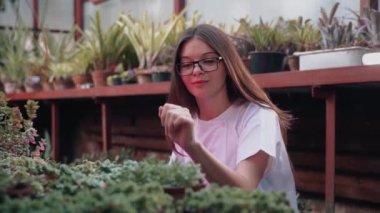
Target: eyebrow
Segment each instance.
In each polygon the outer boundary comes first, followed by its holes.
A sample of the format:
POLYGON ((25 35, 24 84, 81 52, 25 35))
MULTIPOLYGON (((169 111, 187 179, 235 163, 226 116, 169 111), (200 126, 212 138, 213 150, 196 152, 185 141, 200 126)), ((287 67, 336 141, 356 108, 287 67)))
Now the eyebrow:
MULTIPOLYGON (((208 52, 201 54, 198 60, 203 59, 202 57, 209 56, 207 55, 216 54, 214 55, 219 56, 219 54, 215 52, 208 52)), ((186 59, 187 58, 191 58, 187 56, 180 56, 180 58, 181 60, 185 58, 186 59)))

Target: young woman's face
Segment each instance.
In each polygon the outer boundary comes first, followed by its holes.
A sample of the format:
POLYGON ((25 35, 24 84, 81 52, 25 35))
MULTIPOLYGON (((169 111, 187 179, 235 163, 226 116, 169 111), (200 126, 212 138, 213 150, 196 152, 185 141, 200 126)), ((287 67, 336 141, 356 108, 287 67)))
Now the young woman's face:
POLYGON ((211 47, 201 40, 197 38, 195 38, 188 41, 184 44, 180 53, 181 58, 180 62, 180 66, 177 67, 183 73, 188 75, 181 75, 181 79, 188 90, 197 100, 208 98, 209 99, 219 95, 227 95, 226 86, 226 78, 227 74, 225 66, 222 59, 211 47), (198 62, 200 63, 193 64, 193 62, 198 62), (202 71, 201 66, 203 69, 202 71))

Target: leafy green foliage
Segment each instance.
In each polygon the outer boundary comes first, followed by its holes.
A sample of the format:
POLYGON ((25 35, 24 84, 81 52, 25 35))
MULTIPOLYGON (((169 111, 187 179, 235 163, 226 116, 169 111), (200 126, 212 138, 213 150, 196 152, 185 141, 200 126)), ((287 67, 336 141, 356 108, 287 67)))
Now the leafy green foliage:
POLYGON ((303 20, 302 16, 297 18, 299 19, 293 20, 289 20, 288 23, 288 27, 289 35, 294 46, 294 50, 297 51, 309 51, 319 49, 320 45, 321 38, 321 34, 318 28, 313 26, 310 22, 310 19, 303 20))
POLYGON ((275 51, 286 52, 287 44, 289 40, 288 34, 286 32, 286 27, 283 20, 280 17, 274 25, 269 23, 265 23, 260 18, 260 23, 255 25, 251 26, 251 24, 242 19, 240 23, 246 29, 249 36, 250 41, 254 44, 256 51, 275 51))
POLYGON ((90 54, 90 60, 93 64, 95 70, 111 70, 112 66, 116 66, 120 61, 124 54, 126 49, 130 43, 127 36, 123 33, 124 29, 124 26, 120 26, 115 23, 111 25, 107 31, 104 31, 101 25, 100 14, 97 10, 95 17, 94 16, 91 20, 90 32, 86 33, 79 29, 78 30, 82 35, 84 37, 83 41, 80 45, 80 49, 86 52, 86 54, 90 54))
POLYGON ((142 212, 152 213, 159 212, 173 212, 172 202, 172 198, 168 195, 164 193, 162 187, 156 183, 152 183, 144 185, 138 185, 135 183, 130 182, 126 183, 113 185, 106 189, 84 190, 73 196, 67 196, 59 192, 54 192, 41 199, 32 199, 28 198, 24 199, 6 199, 0 206, 0 212, 10 212, 14 213, 19 212, 129 212, 133 213, 142 212))
POLYGON ((164 188, 176 186, 192 186, 198 184, 203 177, 198 166, 175 163, 170 165, 165 162, 151 159, 141 162, 128 160, 117 162, 108 160, 92 162, 84 159, 70 165, 60 164, 50 161, 45 161, 39 158, 17 157, 11 157, 0 160, 0 212, 105 212, 228 212, 292 212, 284 194, 247 191, 241 189, 228 187, 220 187, 213 185, 209 188, 197 192, 187 191, 184 199, 173 204, 173 198, 164 192, 164 188))
POLYGON ((184 9, 179 15, 169 19, 167 23, 163 24, 156 24, 151 20, 148 17, 147 13, 144 14, 144 18, 141 20, 136 19, 130 15, 121 15, 118 24, 124 27, 124 33, 128 38, 134 48, 138 58, 139 62, 139 69, 150 68, 156 64, 158 57, 168 38, 172 38, 177 36, 172 32, 180 19, 183 17, 184 9))
POLYGON ((0 43, 2 44, 1 49, 1 55, 0 62, 2 66, 0 66, 1 74, 3 80, 9 81, 17 83, 21 85, 25 79, 26 73, 26 67, 28 59, 31 53, 31 50, 26 48, 28 43, 31 38, 31 33, 27 29, 23 27, 19 24, 12 30, 8 29, 2 34, 0 43))
POLYGON ((294 211, 289 207, 289 203, 284 193, 280 193, 255 191, 246 191, 239 188, 223 187, 219 187, 215 185, 211 185, 209 188, 194 192, 190 190, 187 190, 184 198, 177 207, 180 212, 193 212, 224 213, 247 212, 280 212, 282 213, 294 211))

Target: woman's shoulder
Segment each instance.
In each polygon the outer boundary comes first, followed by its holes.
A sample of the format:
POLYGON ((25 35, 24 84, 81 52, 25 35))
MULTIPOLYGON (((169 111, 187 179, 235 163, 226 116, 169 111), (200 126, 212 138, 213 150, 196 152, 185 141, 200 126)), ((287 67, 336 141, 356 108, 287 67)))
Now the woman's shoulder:
POLYGON ((259 118, 260 117, 264 118, 273 117, 277 117, 277 115, 275 111, 271 108, 268 106, 263 104, 259 104, 254 102, 242 101, 240 101, 235 103, 235 107, 240 111, 239 115, 245 118, 250 118, 255 117, 259 118))

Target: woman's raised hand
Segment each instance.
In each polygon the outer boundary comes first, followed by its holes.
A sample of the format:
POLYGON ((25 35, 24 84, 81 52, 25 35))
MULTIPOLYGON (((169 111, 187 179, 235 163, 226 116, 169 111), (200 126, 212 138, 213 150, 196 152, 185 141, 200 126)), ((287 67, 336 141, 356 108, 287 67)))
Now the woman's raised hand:
POLYGON ((177 105, 167 103, 159 107, 159 118, 160 116, 162 126, 165 128, 165 134, 167 138, 171 141, 176 143, 182 147, 186 152, 195 142, 194 137, 194 121, 188 109, 177 105))

